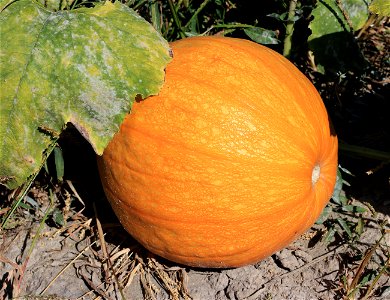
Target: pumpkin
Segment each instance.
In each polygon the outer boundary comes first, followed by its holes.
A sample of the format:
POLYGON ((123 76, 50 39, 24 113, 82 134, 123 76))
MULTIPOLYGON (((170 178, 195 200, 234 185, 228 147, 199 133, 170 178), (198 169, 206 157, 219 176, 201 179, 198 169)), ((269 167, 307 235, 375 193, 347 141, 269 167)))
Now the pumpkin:
POLYGON ((331 196, 335 182, 337 167, 337 139, 331 128, 327 113, 319 94, 309 80, 287 59, 270 49, 246 40, 215 36, 188 38, 171 43, 173 59, 166 69, 166 80, 159 94, 136 102, 122 124, 120 129, 98 160, 99 170, 104 190, 113 209, 126 230, 151 252, 172 261, 190 266, 216 268, 235 267, 257 262, 286 246, 309 228, 316 220, 331 196))

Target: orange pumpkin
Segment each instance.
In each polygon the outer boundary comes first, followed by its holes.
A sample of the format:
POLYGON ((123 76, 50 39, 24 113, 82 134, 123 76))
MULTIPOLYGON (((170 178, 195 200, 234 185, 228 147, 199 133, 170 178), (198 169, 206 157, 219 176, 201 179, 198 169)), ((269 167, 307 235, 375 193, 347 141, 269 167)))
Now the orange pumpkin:
POLYGON ((314 223, 331 196, 335 182, 337 165, 337 138, 331 130, 327 113, 319 94, 307 78, 289 61, 274 51, 249 41, 223 37, 194 37, 171 43, 175 58, 166 68, 166 81, 158 96, 153 96, 134 104, 132 110, 98 162, 104 190, 117 216, 127 231, 151 252, 178 263, 200 267, 235 267, 259 261, 286 246, 314 223))

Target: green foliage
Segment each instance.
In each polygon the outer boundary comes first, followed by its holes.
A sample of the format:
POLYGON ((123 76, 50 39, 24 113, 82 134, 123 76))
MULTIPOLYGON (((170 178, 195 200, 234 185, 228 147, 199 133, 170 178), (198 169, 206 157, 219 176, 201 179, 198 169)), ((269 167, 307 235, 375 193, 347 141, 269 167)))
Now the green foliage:
POLYGON ((386 0, 373 0, 369 7, 370 11, 377 14, 381 16, 390 16, 390 1, 386 0))
POLYGON ((280 43, 275 32, 273 31, 258 27, 252 27, 248 28, 244 28, 244 33, 254 41, 261 44, 276 44, 280 43))
POLYGON ((57 208, 54 208, 52 212, 51 211, 51 216, 54 223, 59 227, 61 227, 65 225, 65 222, 63 214, 61 210, 57 208))
POLYGON ((264 44, 274 44, 279 43, 276 31, 258 26, 257 22, 242 23, 235 21, 228 21, 227 15, 236 10, 238 5, 237 1, 212 1, 208 0, 198 1, 175 1, 171 0, 165 1, 147 1, 139 0, 137 1, 129 1, 129 5, 140 12, 144 17, 148 17, 153 26, 169 41, 173 41, 181 38, 199 35, 210 35, 217 34, 221 35, 244 34, 251 39, 256 42, 264 44))
POLYGON ((56 173, 56 177, 58 181, 62 181, 63 180, 65 164, 64 165, 64 160, 62 150, 59 146, 56 146, 53 151, 55 165, 56 173))
MULTIPOLYGON (((43 163, 43 151, 58 138, 61 131, 67 123, 71 122, 90 143, 99 155, 118 129, 126 113, 130 110, 132 102, 138 94, 144 97, 158 93, 164 79, 164 68, 170 59, 168 43, 148 23, 127 6, 117 3, 98 4, 92 8, 82 8, 73 10, 53 12, 30 0, 19 0, 8 5, 0 14, 1 42, 0 57, 1 61, 0 78, 2 86, 0 116, 2 120, 0 131, 1 146, 0 151, 0 177, 10 189, 16 187, 24 182, 29 175, 37 172, 43 163)), ((62 170, 57 170, 60 178, 62 170)))
POLYGON ((342 194, 343 187, 343 183, 344 183, 341 171, 342 169, 340 166, 337 171, 336 183, 334 189, 333 193, 332 198, 336 203, 341 204, 344 200, 344 198, 342 194))
POLYGON ((316 222, 316 224, 324 224, 327 228, 327 233, 323 239, 325 243, 332 243, 335 239, 335 235, 337 234, 347 240, 354 240, 358 239, 364 230, 364 223, 360 215, 366 211, 366 208, 358 205, 351 204, 349 199, 345 195, 343 188, 344 185, 350 185, 347 181, 343 179, 343 174, 353 176, 348 170, 340 166, 339 167, 337 173, 336 183, 333 191, 332 200, 324 209, 322 213, 316 222), (341 217, 344 214, 348 214, 357 216, 358 220, 353 222, 341 217))
POLYGON ((313 19, 309 26, 312 32, 308 40, 310 49, 314 54, 318 70, 322 73, 329 71, 334 73, 343 72, 350 70, 360 71, 365 66, 365 62, 353 36, 353 32, 359 30, 367 21, 369 14, 367 3, 363 0, 347 0, 343 1, 329 0, 318 0, 316 8, 312 11, 313 19))
POLYGON ((310 40, 334 33, 346 31, 350 32, 352 31, 356 31, 363 27, 369 16, 368 8, 366 2, 362 0, 348 0, 340 1, 340 5, 337 5, 337 1, 333 0, 319 0, 315 8, 312 13, 314 18, 310 25, 312 33, 309 39, 310 40))
MULTIPOLYGON (((384 275, 389 273, 389 267, 390 257, 385 260, 382 266, 380 265, 374 269, 370 266, 375 260, 375 264, 377 264, 377 259, 374 258, 377 250, 380 246, 381 241, 385 238, 385 234, 384 229, 385 223, 381 224, 382 234, 378 241, 369 249, 362 255, 360 263, 355 269, 353 274, 346 274, 342 276, 342 280, 345 298, 346 299, 356 299, 357 295, 360 294, 359 299, 366 300, 370 299, 373 295, 375 285, 377 284, 380 278, 384 275), (353 279, 351 281, 351 275, 353 279)), ((386 245, 386 241, 382 244, 386 245)), ((347 271, 350 273, 352 271, 347 271)))

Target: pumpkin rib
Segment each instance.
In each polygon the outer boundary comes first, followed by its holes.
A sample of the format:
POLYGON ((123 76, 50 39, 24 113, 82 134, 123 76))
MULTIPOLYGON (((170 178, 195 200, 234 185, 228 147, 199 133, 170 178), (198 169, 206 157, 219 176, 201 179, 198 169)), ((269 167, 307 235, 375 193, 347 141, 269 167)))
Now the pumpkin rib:
MULTIPOLYGON (((207 265, 210 267, 214 267, 211 262, 216 262, 222 266, 220 267, 226 267, 230 265, 241 265, 246 263, 241 262, 237 262, 237 257, 245 257, 246 260, 257 261, 273 253, 275 250, 266 250, 266 252, 260 255, 258 251, 259 243, 254 241, 250 246, 248 246, 244 249, 240 248, 235 251, 225 251, 223 254, 219 253, 214 254, 207 252, 203 255, 189 254, 184 254, 173 251, 165 248, 163 253, 159 248, 153 246, 153 244, 149 244, 148 247, 152 252, 162 256, 168 257, 173 260, 177 261, 181 263, 188 262, 190 257, 196 260, 200 258, 210 261, 208 262, 203 262, 203 266, 199 261, 197 264, 191 264, 191 265, 200 267, 207 265), (226 263, 230 259, 233 261, 230 263, 226 263)), ((287 239, 287 243, 291 242, 298 235, 304 232, 296 232, 296 236, 291 236, 287 239)), ((265 240, 263 244, 264 249, 269 248, 265 246, 265 240)))
MULTIPOLYGON (((131 172, 132 172, 144 175, 150 177, 161 179, 169 181, 184 182, 187 180, 183 179, 172 177, 156 176, 155 174, 151 173, 147 173, 147 172, 135 169, 133 167, 129 166, 127 166, 128 170, 131 172)), ((198 181, 194 181, 196 182, 204 184, 207 184, 207 182, 198 181)), ((111 160, 114 162, 117 160, 113 159, 111 160)), ((117 161, 119 161, 118 159, 117 161)), ((210 185, 212 185, 211 183, 210 185)))
MULTIPOLYGON (((136 126, 131 126, 133 127, 128 127, 128 130, 131 130, 139 133, 151 139, 160 140, 164 142, 165 144, 170 145, 175 145, 185 149, 189 152, 194 153, 201 154, 207 157, 208 158, 213 158, 217 160, 231 161, 235 159, 233 158, 225 155, 219 154, 214 153, 209 147, 205 147, 204 151, 198 147, 197 148, 196 150, 192 148, 188 145, 188 141, 184 142, 179 140, 180 141, 175 141, 168 139, 159 137, 157 134, 153 135, 146 133, 145 131, 135 127, 136 126)), ((241 162, 244 163, 245 165, 245 162, 241 162)))
MULTIPOLYGON (((156 179, 154 180, 159 179, 159 183, 160 181, 162 185, 163 183, 164 182, 170 182, 170 178, 163 178, 164 181, 161 181, 162 178, 158 179, 160 178, 153 178, 156 179)), ((302 184, 303 184, 309 187, 311 186, 311 184, 308 180, 304 180, 303 182, 302 180, 302 184)), ((207 186, 203 185, 202 185, 203 188, 207 186)), ((153 177, 152 173, 151 175, 148 176, 153 177)), ((298 201, 299 201, 299 199, 295 200, 298 201)), ((193 181, 192 183, 194 183, 193 181)))
MULTIPOLYGON (((218 254, 210 254, 208 255, 208 259, 210 259, 210 258, 214 260, 218 258, 222 260, 224 260, 230 258, 230 257, 234 259, 238 254, 241 255, 246 254, 244 253, 249 253, 253 251, 253 249, 256 249, 256 246, 253 246, 253 248, 248 248, 244 250, 240 249, 234 252, 225 253, 224 255, 218 254)), ((175 252, 170 253, 168 250, 165 252, 180 257, 181 259, 185 259, 192 258, 200 257, 202 256, 190 255, 178 254, 175 252)), ((153 248, 153 245, 150 245, 150 248, 155 250, 154 251, 154 252, 158 252, 160 250, 157 248, 153 248)))
MULTIPOLYGON (((253 247, 247 248, 246 249, 246 250, 241 249, 237 251, 228 251, 224 252, 224 255, 228 256, 232 256, 230 254, 235 253, 242 253, 248 251, 250 251, 250 249, 256 249, 256 246, 254 246, 255 245, 258 245, 258 241, 256 240, 255 240, 249 244, 253 245, 253 247), (227 252, 230 253, 228 255, 227 252)), ((181 254, 176 250, 173 251, 168 249, 163 250, 168 254, 174 254, 179 256, 183 256, 185 255, 181 254)), ((154 246, 152 245, 154 244, 148 244, 148 248, 154 248, 154 246)), ((288 237, 288 241, 290 241, 295 237, 290 236, 288 237)), ((295 234, 296 235, 302 233, 302 232, 297 230, 295 234)), ((187 246, 185 242, 182 242, 181 246, 187 246)), ((209 257, 213 256, 210 252, 209 254, 206 255, 209 257)), ((222 229, 220 225, 216 231, 222 229)), ((155 248, 156 250, 152 252, 156 253, 158 248, 155 248)), ((216 255, 215 256, 223 256, 220 254, 216 255)), ((268 243, 268 241, 264 241, 264 243, 268 243)), ((187 257, 190 257, 190 255, 187 255, 187 257)), ((289 228, 291 229, 291 225, 289 228)), ((161 226, 160 223, 159 226, 161 226)))
MULTIPOLYGON (((132 209, 137 215, 141 215, 151 220, 153 219, 157 220, 161 220, 172 223, 194 224, 198 223, 198 219, 188 219, 184 220, 165 218, 159 214, 153 216, 133 206, 126 202, 121 201, 122 204, 127 207, 132 209)), ((250 217, 246 215, 239 216, 240 218, 235 219, 229 218, 230 223, 252 223, 257 220, 261 214, 256 216, 250 217)), ((214 219, 205 220, 206 224, 217 224, 221 221, 216 219, 214 223, 212 220, 214 219)), ((274 212, 275 216, 276 215, 287 208, 283 206, 283 209, 279 209, 274 212)), ((109 193, 113 194, 112 189, 110 192, 110 187, 105 188, 109 193)), ((310 211, 310 206, 306 206, 307 211, 310 211)), ((305 210, 302 215, 306 215, 306 210, 305 210)), ((290 205, 294 207, 295 202, 290 205)), ((297 202, 300 202, 301 199, 297 199, 297 202)), ((306 217, 301 217, 304 218, 306 217)))
POLYGON ((235 267, 255 262, 281 249, 312 225, 330 198, 337 172, 337 138, 333 135, 325 108, 319 95, 308 79, 294 66, 279 54, 252 42, 223 37, 194 37, 171 43, 174 57, 166 69, 166 81, 159 94, 133 104, 132 113, 126 117, 119 131, 98 160, 98 165, 106 195, 123 226, 144 246, 155 254, 177 262, 199 267, 235 267))
MULTIPOLYGON (((305 88, 312 88, 313 92, 317 94, 315 88, 310 86, 311 84, 307 78, 294 66, 291 69, 291 63, 281 55, 269 49, 265 48, 262 50, 272 57, 275 57, 282 60, 282 62, 289 64, 285 68, 286 71, 290 71, 287 73, 295 73, 291 75, 300 76, 299 80, 294 80, 294 84, 288 86, 290 95, 294 95, 293 91, 294 92, 297 88, 296 83, 300 85, 302 86, 302 84, 299 84, 301 81, 305 81, 305 88), (309 87, 307 83, 310 83, 309 87)), ((243 52, 252 49, 251 45, 249 44, 244 47, 239 46, 235 48, 234 52, 239 52, 240 49, 243 52)), ((322 101, 320 102, 309 102, 305 101, 304 106, 312 105, 317 104, 323 105, 322 101)), ((277 68, 271 67, 267 69, 274 75, 277 68)), ((250 53, 254 58, 258 58, 258 53, 250 53)), ((224 42, 223 40, 217 41, 218 42, 229 45, 228 41, 224 42)), ((265 63, 269 62, 265 59, 260 62, 265 63)), ((304 116, 309 118, 310 113, 304 116)), ((258 76, 253 76, 258 80, 259 80, 258 76)), ((244 45, 246 41, 242 41, 244 45)), ((292 80, 296 78, 288 78, 292 80)), ((301 101, 296 102, 301 104, 301 101)), ((238 66, 231 66, 235 68, 238 66)), ((248 75, 246 71, 246 77, 248 75)), ((317 120, 315 117, 313 120, 317 120)), ((280 77, 278 76, 272 76, 275 77, 280 77)), ((228 63, 230 62, 225 62, 228 63)))
MULTIPOLYGON (((133 130, 141 133, 146 136, 148 136, 157 140, 162 140, 164 139, 156 135, 147 134, 145 131, 140 128, 135 128, 135 126, 128 126, 128 129, 126 130, 133 130)), ((181 144, 179 145, 181 146, 188 149, 192 151, 195 151, 186 145, 186 143, 181 143, 180 142, 182 141, 174 141, 174 144, 175 143, 179 143, 181 144)), ((222 155, 215 156, 210 153, 210 151, 204 151, 203 153, 208 156, 212 157, 212 156, 220 158, 221 156, 222 155)), ((168 144, 168 143, 172 142, 173 144, 173 141, 172 141, 165 139, 164 142, 168 144)), ((197 151, 200 155, 202 152, 198 146, 197 151)), ((300 151, 304 151, 305 150, 304 147, 300 147, 300 151)), ((274 129, 274 131, 282 133, 282 129, 278 131, 274 129)), ((233 158, 227 157, 224 158, 227 160, 231 159, 233 158)), ((209 147, 208 150, 210 150, 209 147)))
MULTIPOLYGON (((282 129, 279 130, 280 133, 279 134, 285 131, 282 129)), ((276 131, 275 127, 273 130, 274 131, 276 131)), ((172 75, 171 74, 171 76, 172 76, 172 75)), ((184 80, 185 80, 185 79, 184 78, 184 80)), ((147 100, 146 99, 146 101, 147 101, 147 100)), ((244 104, 245 104, 245 103, 244 102, 244 104)))
MULTIPOLYGON (((144 136, 151 138, 149 139, 154 139, 164 141, 165 144, 176 145, 186 149, 189 152, 194 152, 194 149, 190 148, 187 144, 179 141, 174 141, 161 138, 156 135, 151 135, 146 133, 141 130, 134 127, 130 130, 136 131, 144 136)), ((199 151, 201 150, 197 149, 196 154, 201 154, 209 158, 218 158, 218 160, 231 161, 235 160, 232 158, 220 155, 217 155, 211 152, 203 151, 199 151)))
MULTIPOLYGON (((178 146, 182 148, 180 149, 185 149, 188 154, 192 154, 203 155, 205 158, 220 162, 223 161, 230 162, 234 162, 238 160, 235 156, 236 160, 232 157, 228 156, 225 154, 217 154, 209 148, 205 148, 205 150, 197 148, 196 150, 190 147, 187 143, 180 141, 175 141, 167 139, 162 138, 157 135, 153 135, 149 134, 142 130, 138 129, 134 128, 127 130, 131 131, 136 132, 145 137, 149 138, 153 140, 159 140, 163 141, 165 145, 174 146, 178 146)), ((242 166, 251 165, 250 159, 245 160, 246 157, 243 157, 243 159, 239 161, 242 166)), ((265 158, 261 158, 260 160, 265 158)))
MULTIPOLYGON (((176 76, 181 80, 179 81, 184 82, 188 81, 190 83, 188 84, 199 86, 200 90, 208 87, 208 90, 212 90, 215 89, 215 86, 211 84, 208 80, 204 80, 200 78, 193 76, 190 75, 192 74, 186 74, 186 78, 181 78, 181 75, 176 76), (196 81, 195 83, 193 82, 196 81)), ((198 116, 199 114, 189 109, 185 109, 182 105, 181 107, 177 102, 171 101, 175 103, 175 107, 176 107, 186 112, 195 116, 198 116)), ((225 96, 220 98, 229 98, 232 100, 236 99, 236 97, 230 97, 230 94, 226 91, 219 91, 219 93, 223 93, 226 94, 225 96)), ((241 105, 245 105, 249 108, 253 110, 255 112, 259 110, 255 108, 248 103, 244 102, 240 102, 241 105)), ((169 75, 174 79, 174 74, 169 75)), ((143 100, 147 102, 147 99, 143 100)), ((221 124, 215 123, 219 125, 221 124)), ((163 96, 165 95, 160 95, 163 96)))

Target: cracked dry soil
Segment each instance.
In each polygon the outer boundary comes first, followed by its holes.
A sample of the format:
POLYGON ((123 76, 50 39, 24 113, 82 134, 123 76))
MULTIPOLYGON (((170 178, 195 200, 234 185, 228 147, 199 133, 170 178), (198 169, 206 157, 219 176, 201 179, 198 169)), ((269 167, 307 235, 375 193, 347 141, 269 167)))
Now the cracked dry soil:
MULTIPOLYGON (((390 216, 378 212, 375 217, 367 212, 362 215, 365 221, 365 230, 356 242, 343 241, 326 244, 319 238, 324 236, 324 225, 315 225, 301 237, 284 249, 256 264, 234 269, 212 270, 195 269, 173 264, 147 252, 134 241, 118 226, 110 224, 103 224, 106 233, 105 238, 106 251, 101 247, 102 242, 93 232, 93 220, 85 218, 80 220, 75 230, 63 231, 45 225, 37 242, 29 254, 29 249, 40 224, 35 222, 30 225, 3 232, 0 238, 0 299, 94 299, 98 296, 102 299, 197 299, 223 300, 287 299, 307 300, 324 299, 341 299, 345 293, 343 289, 343 275, 350 283, 355 276, 363 255, 372 249, 381 236, 380 224, 390 216), (111 265, 107 264, 104 251, 110 256, 111 265), (112 274, 111 270, 116 270, 116 279, 112 274), (123 291, 119 292, 118 281, 123 291)), ((365 270, 376 270, 384 264, 389 255, 388 248, 390 237, 387 231, 365 270)), ((370 299, 390 299, 390 280, 388 276, 381 276, 370 299)), ((356 299, 361 299, 368 289, 362 288, 356 295, 356 299)))

